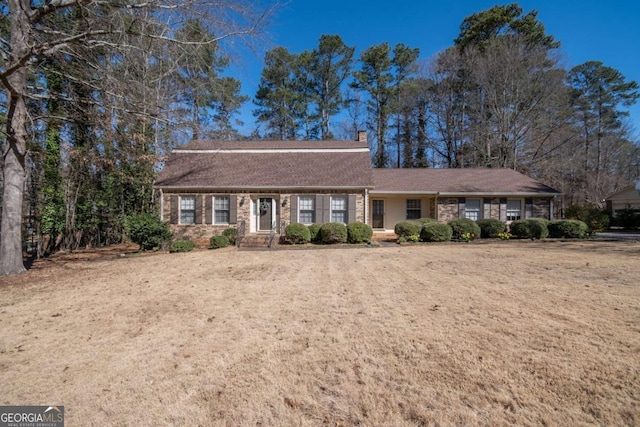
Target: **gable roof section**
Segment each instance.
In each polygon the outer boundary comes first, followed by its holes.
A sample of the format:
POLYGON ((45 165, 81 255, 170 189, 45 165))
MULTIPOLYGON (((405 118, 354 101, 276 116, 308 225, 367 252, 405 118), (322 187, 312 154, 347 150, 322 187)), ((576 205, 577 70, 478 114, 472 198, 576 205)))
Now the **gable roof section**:
POLYGON ((173 150, 157 179, 155 185, 160 188, 191 189, 268 189, 300 188, 333 189, 371 188, 373 184, 370 165, 370 153, 366 142, 347 141, 194 141, 173 150))
POLYGON ((414 169, 372 169, 374 188, 370 194, 423 194, 458 195, 529 195, 533 196, 540 195, 550 196, 560 194, 558 191, 514 170, 508 169, 488 169, 466 168, 448 169, 426 168, 414 169))
POLYGON ((621 189, 608 195, 605 199, 608 200, 619 200, 636 199, 640 199, 640 190, 637 190, 635 185, 632 185, 621 189))

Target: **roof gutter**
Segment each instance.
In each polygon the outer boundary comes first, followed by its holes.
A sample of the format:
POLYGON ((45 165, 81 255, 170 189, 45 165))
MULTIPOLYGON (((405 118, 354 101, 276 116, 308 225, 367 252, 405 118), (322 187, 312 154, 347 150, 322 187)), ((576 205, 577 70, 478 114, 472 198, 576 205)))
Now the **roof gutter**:
POLYGON ((289 191, 294 190, 302 190, 306 191, 313 190, 359 190, 357 191, 367 190, 373 188, 372 186, 279 186, 281 185, 275 186, 170 186, 154 185, 154 187, 166 191, 234 191, 238 190, 241 191, 250 190, 248 191, 265 190, 271 191, 278 190, 285 190, 289 191))

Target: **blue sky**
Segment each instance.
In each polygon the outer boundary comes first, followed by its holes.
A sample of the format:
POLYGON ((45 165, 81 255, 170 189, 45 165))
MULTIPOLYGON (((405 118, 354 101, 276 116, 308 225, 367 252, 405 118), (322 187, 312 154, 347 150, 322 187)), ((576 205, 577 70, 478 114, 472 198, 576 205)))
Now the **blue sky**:
MULTIPOLYGON (((356 57, 366 48, 386 41, 393 45, 399 42, 420 49, 420 59, 425 60, 453 45, 453 39, 458 36, 460 24, 466 16, 491 8, 497 4, 509 4, 514 2, 474 0, 442 1, 420 0, 390 2, 371 0, 291 0, 281 8, 268 28, 268 44, 264 50, 284 45, 292 54, 317 47, 319 37, 324 34, 339 34, 347 45, 356 47, 356 57)), ((567 68, 592 60, 602 61, 604 65, 617 69, 629 80, 640 82, 640 2, 633 0, 622 1, 618 0, 548 0, 530 1, 517 2, 526 12, 537 10, 539 20, 545 25, 547 32, 561 42, 561 50, 567 68)), ((264 51, 246 57, 243 63, 231 70, 243 84, 243 92, 252 99, 259 83, 264 51)), ((251 130, 255 127, 251 113, 255 107, 251 101, 246 103, 241 119, 245 121, 245 128, 251 130)), ((635 135, 640 135, 640 103, 631 108, 631 122, 635 129, 635 135)))

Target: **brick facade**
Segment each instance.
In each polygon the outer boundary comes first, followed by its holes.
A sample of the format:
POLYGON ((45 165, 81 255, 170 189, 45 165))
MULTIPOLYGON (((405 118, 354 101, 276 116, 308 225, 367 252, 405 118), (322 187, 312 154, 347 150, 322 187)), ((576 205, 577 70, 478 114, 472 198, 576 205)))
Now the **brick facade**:
POLYGON ((229 192, 225 193, 221 192, 187 192, 183 193, 163 192, 162 197, 162 220, 170 223, 171 230, 177 238, 188 237, 202 244, 212 236, 221 234, 225 229, 232 227, 237 228, 244 224, 246 234, 250 234, 252 200, 263 198, 272 198, 277 202, 276 232, 281 233, 286 226, 291 223, 292 197, 303 195, 331 195, 350 196, 355 198, 355 221, 365 222, 365 193, 350 193, 326 191, 319 192, 303 192, 289 193, 229 192), (196 211, 197 221, 201 223, 181 225, 172 220, 172 200, 179 201, 171 196, 201 196, 204 206, 206 199, 220 195, 235 197, 235 206, 236 218, 230 220, 230 224, 213 224, 207 221, 205 208, 196 211))

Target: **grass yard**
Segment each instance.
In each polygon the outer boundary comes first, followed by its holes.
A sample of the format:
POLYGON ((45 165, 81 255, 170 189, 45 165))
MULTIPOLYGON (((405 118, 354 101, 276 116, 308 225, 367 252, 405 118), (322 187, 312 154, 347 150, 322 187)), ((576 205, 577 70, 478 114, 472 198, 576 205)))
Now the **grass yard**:
POLYGON ((571 425, 640 425, 640 242, 518 242, 514 241, 340 249, 249 251, 224 250, 88 259, 55 258, 38 263, 24 276, 0 279, 0 405, 65 405, 66 426, 239 426, 300 426, 571 425))

